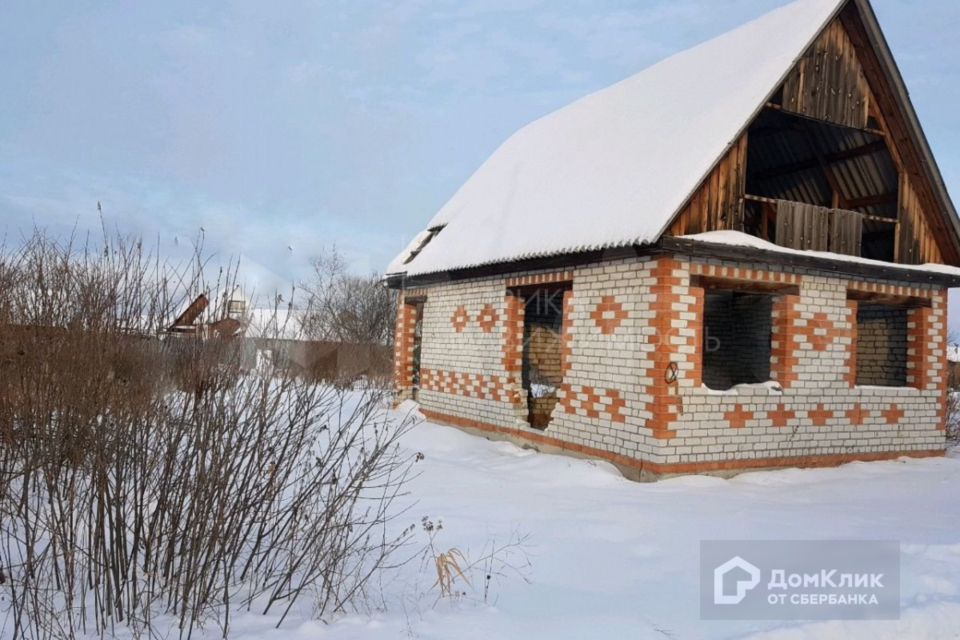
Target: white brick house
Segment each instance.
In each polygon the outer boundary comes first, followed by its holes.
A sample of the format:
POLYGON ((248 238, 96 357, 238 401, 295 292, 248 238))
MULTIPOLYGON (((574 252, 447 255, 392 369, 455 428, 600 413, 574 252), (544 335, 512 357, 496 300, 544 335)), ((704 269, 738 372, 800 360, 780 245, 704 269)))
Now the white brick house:
POLYGON ((800 0, 529 124, 503 144, 388 268, 388 282, 402 291, 396 343, 397 400, 414 397, 432 419, 549 449, 609 459, 631 477, 794 465, 826 465, 856 459, 941 455, 944 450, 946 291, 960 282, 960 224, 877 22, 867 0, 800 0))

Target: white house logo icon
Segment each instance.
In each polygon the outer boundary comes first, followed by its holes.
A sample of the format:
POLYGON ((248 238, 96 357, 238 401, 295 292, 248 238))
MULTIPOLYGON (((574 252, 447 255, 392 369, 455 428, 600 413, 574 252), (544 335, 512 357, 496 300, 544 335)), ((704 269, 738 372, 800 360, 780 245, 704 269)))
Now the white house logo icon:
POLYGON ((748 591, 756 587, 760 583, 761 573, 759 568, 737 556, 714 569, 714 604, 721 605, 736 605, 743 601, 748 591), (738 570, 744 577, 734 581, 736 594, 726 594, 724 586, 725 576, 738 570))

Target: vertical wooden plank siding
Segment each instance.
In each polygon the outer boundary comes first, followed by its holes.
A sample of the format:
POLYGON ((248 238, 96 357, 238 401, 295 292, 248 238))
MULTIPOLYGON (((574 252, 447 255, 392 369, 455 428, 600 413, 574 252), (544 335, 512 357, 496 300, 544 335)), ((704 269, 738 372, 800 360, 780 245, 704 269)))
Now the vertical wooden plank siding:
POLYGON ((899 193, 899 207, 900 215, 899 234, 897 240, 897 262, 905 264, 942 263, 942 257, 937 242, 926 221, 923 208, 919 198, 907 174, 901 174, 899 193))
POLYGON ((861 251, 862 225, 862 215, 856 212, 828 208, 797 202, 780 200, 777 204, 776 244, 785 247, 804 250, 823 251, 859 256, 861 251))
MULTIPOLYGON (((909 174, 911 186, 928 216, 925 220, 926 226, 932 230, 939 249, 934 253, 951 264, 960 263, 960 254, 953 239, 954 232, 940 201, 934 190, 929 171, 924 167, 925 163, 921 149, 900 106, 888 72, 874 48, 855 3, 849 3, 841 13, 840 19, 858 54, 858 58, 870 83, 872 115, 878 120, 887 137, 887 145, 899 171, 909 174)), ((902 230, 897 236, 898 245, 907 234, 902 230)), ((905 251, 898 246, 896 253, 898 261, 905 251)))
POLYGON ((745 132, 732 147, 694 193, 687 204, 677 216, 668 231, 670 235, 679 236, 717 230, 743 230, 744 203, 743 198, 745 190, 746 172, 747 136, 745 132))
POLYGON ((783 91, 783 109, 798 114, 860 129, 867 128, 869 107, 869 91, 865 75, 858 59, 856 51, 841 22, 835 19, 825 30, 798 62, 785 81, 783 91))
POLYGON ((832 252, 848 255, 861 256, 863 216, 856 212, 837 209, 833 209, 830 214, 830 221, 831 225, 829 247, 832 252))
POLYGON ((830 222, 828 209, 803 203, 778 200, 777 213, 776 244, 787 247, 804 250, 829 251, 829 242, 830 222))
MULTIPOLYGON (((900 176, 898 204, 899 214, 894 236, 894 261, 905 264, 959 262, 960 256, 952 240, 954 230, 949 227, 923 167, 923 159, 912 141, 885 71, 870 43, 858 11, 851 2, 838 19, 830 23, 790 71, 782 87, 782 110, 810 118, 859 129, 869 128, 872 116, 886 136, 886 145, 900 176)), ((835 198, 831 209, 782 200, 775 204, 763 204, 760 233, 781 245, 798 249, 829 251, 851 255, 861 255, 864 220, 862 215, 842 209, 844 202, 835 198), (774 206, 778 213, 774 224, 774 206)), ((744 231, 744 206, 747 160, 747 135, 746 131, 731 147, 694 192, 668 228, 667 235, 681 236, 717 230, 744 231)))

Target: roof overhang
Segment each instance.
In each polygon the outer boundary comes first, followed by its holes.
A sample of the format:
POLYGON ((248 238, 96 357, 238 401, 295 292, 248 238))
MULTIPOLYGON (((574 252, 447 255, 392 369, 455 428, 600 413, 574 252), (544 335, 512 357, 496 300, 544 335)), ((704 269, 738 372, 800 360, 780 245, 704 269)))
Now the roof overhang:
POLYGON ((393 274, 384 280, 389 287, 401 290, 426 287, 462 281, 505 276, 521 272, 568 268, 626 258, 665 255, 683 255, 689 257, 726 260, 792 268, 802 268, 837 277, 852 277, 878 281, 933 285, 941 287, 960 287, 960 269, 946 267, 940 268, 848 259, 843 256, 807 252, 776 247, 748 246, 691 237, 666 237, 653 244, 629 246, 621 248, 568 254, 495 264, 446 272, 412 276, 393 274))

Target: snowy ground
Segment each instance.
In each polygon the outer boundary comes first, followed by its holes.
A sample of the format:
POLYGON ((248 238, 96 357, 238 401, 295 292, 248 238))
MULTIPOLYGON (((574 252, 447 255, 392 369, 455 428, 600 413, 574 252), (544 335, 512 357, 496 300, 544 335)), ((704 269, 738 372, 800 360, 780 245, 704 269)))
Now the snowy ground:
POLYGON ((351 615, 329 623, 288 621, 280 631, 269 630, 270 621, 253 615, 235 619, 229 636, 243 638, 393 639, 406 637, 443 640, 626 638, 636 639, 759 638, 794 639, 819 638, 960 638, 960 458, 848 464, 839 468, 748 473, 729 480, 691 476, 644 485, 626 481, 607 464, 542 454, 468 435, 452 428, 422 423, 405 437, 405 446, 426 455, 411 489, 419 501, 408 513, 410 523, 426 514, 445 523, 435 542, 442 549, 457 547, 475 558, 491 540, 505 541, 515 532, 529 533, 527 578, 509 577, 493 582, 486 604, 477 579, 465 599, 436 602, 431 576, 413 561, 385 585, 391 610, 370 616, 351 615), (776 623, 699 621, 698 542, 703 539, 890 539, 902 541, 902 620, 895 622, 776 623))

